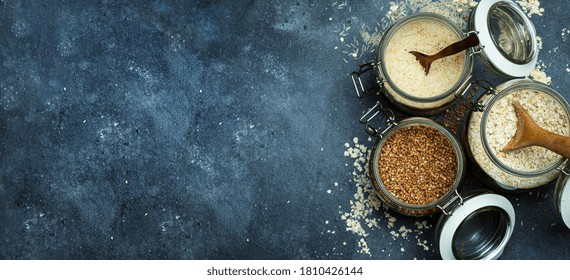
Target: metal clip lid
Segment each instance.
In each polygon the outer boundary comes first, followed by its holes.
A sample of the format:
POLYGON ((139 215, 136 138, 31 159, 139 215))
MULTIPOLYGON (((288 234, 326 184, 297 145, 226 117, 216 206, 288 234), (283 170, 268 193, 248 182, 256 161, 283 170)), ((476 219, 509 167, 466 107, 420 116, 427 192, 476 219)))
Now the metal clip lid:
POLYGON ((384 82, 376 78, 376 85, 366 90, 362 81, 361 76, 365 73, 376 68, 377 72, 379 71, 378 64, 372 62, 368 62, 370 63, 360 64, 358 70, 351 73, 352 80, 356 93, 359 98, 362 98, 364 94, 376 96, 380 95, 380 91, 384 82))
POLYGON ((562 174, 566 176, 570 176, 570 159, 566 159, 566 160, 563 165, 557 168, 562 174))
POLYGON ((484 95, 492 95, 484 102, 480 101, 467 100, 462 104, 470 110, 481 112, 485 111, 493 99, 497 96, 497 92, 495 87, 492 83, 488 81, 483 79, 479 79, 475 78, 471 83, 486 90, 485 91, 484 95))
POLYGON ((389 108, 385 108, 378 100, 377 103, 371 108, 360 118, 359 122, 365 125, 365 130, 368 134, 372 136, 376 136, 382 138, 384 134, 398 124, 395 120, 395 115, 393 111, 389 108), (386 117, 386 123, 388 123, 388 126, 382 130, 380 128, 376 128, 371 125, 371 122, 381 111, 386 117))
MULTIPOLYGON (((474 47, 473 48, 473 52, 472 52, 468 55, 472 56, 477 55, 481 53, 485 47, 485 46, 480 44, 474 47)), ((479 31, 470 31, 466 33, 464 33, 466 37, 467 36, 474 34, 477 35, 479 34, 479 31)))
POLYGON ((463 199, 457 190, 456 188, 455 190, 455 195, 442 206, 438 205, 437 206, 442 212, 443 214, 447 216, 451 216, 453 213, 453 209, 460 205, 463 205, 463 199))

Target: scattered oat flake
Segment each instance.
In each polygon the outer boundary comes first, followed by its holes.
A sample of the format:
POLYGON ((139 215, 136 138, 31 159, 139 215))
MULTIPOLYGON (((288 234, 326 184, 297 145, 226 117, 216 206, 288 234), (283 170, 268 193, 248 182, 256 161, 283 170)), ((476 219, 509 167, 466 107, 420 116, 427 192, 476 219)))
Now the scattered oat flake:
POLYGON ((521 7, 526 14, 527 12, 527 16, 530 17, 535 14, 539 16, 543 16, 544 9, 540 7, 540 2, 537 0, 520 0, 516 1, 521 7))
POLYGON ((536 81, 546 84, 546 85, 550 85, 552 81, 551 82, 551 77, 547 76, 540 66, 537 67, 531 71, 530 76, 530 78, 536 81))
MULTIPOLYGON (((382 205, 374 190, 373 186, 368 175, 368 168, 367 159, 369 158, 371 149, 361 144, 353 144, 355 145, 346 147, 348 154, 355 155, 354 161, 360 169, 356 168, 352 173, 355 190, 353 197, 349 202, 350 212, 339 212, 341 218, 345 223, 345 229, 359 237, 358 245, 359 247, 358 252, 364 254, 371 255, 371 249, 367 243, 367 239, 372 232, 367 232, 367 230, 374 230, 384 227, 388 229, 393 228, 398 229, 390 231, 390 235, 393 240, 408 240, 412 233, 416 238, 424 232, 419 229, 412 229, 402 226, 396 227, 397 219, 385 208, 381 207, 382 205), (383 212, 379 211, 383 208, 383 212)), ((416 221, 415 224, 417 228, 425 229, 430 227, 426 221, 416 221)))

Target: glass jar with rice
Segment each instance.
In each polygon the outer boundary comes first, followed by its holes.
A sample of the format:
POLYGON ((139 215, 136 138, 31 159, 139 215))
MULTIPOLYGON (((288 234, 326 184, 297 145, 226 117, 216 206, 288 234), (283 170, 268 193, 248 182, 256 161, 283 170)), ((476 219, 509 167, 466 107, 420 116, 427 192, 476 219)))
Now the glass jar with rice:
POLYGON ((462 95, 468 85, 473 66, 473 60, 470 49, 451 56, 445 57, 433 63, 428 76, 414 56, 408 52, 415 51, 428 54, 436 53, 447 46, 462 39, 466 36, 447 19, 435 14, 422 13, 411 16, 393 26, 386 34, 379 47, 378 56, 379 65, 378 70, 385 82, 384 87, 387 97, 402 110, 409 113, 423 115, 437 113, 448 107, 457 97, 462 95))
MULTIPOLYGON (((453 43, 464 39, 466 35, 449 20, 441 15, 430 13, 419 13, 407 17, 393 25, 386 33, 379 44, 378 57, 377 62, 365 65, 363 67, 370 67, 374 70, 378 86, 385 95, 397 108, 407 113, 424 116, 435 114, 444 110, 465 93, 470 81, 473 64, 472 50, 468 49, 457 54, 435 61, 431 66, 429 76, 409 51, 418 51, 424 53, 435 53, 453 43)), ((367 70, 362 68, 358 72, 364 72, 367 70)), ((361 95, 357 87, 357 94, 361 95)))

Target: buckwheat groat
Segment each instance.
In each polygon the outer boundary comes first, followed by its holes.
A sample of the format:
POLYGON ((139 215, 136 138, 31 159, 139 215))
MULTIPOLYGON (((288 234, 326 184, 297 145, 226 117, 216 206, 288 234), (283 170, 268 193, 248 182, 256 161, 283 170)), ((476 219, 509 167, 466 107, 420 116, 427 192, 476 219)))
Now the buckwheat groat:
POLYGON ((419 125, 412 125, 400 129, 390 136, 383 145, 379 159, 379 173, 386 190, 399 200, 412 205, 426 205, 435 201, 442 197, 449 191, 455 180, 458 167, 456 154, 451 142, 440 132, 433 128, 419 125))

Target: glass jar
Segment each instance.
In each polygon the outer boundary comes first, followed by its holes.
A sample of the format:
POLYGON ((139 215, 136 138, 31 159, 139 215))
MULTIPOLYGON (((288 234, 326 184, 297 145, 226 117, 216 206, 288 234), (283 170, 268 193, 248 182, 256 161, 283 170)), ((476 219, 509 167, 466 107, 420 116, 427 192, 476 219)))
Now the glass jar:
POLYGON ((447 128, 432 120, 421 117, 411 117, 396 123, 394 112, 384 107, 381 103, 376 103, 360 120, 369 134, 377 137, 369 159, 369 169, 371 181, 378 196, 384 205, 400 213, 410 216, 424 216, 442 212, 436 227, 436 237, 442 259, 495 259, 500 256, 512 234, 515 222, 515 215, 513 206, 506 198, 488 191, 480 190, 461 195, 459 191, 463 181, 465 173, 466 163, 463 149, 459 141, 447 128), (382 150, 389 140, 398 132, 412 126, 420 126, 435 130, 446 138, 452 147, 456 158, 457 166, 453 182, 447 191, 436 200, 427 204, 417 205, 404 202, 391 192, 383 180, 380 166, 383 162, 382 155, 382 150), (386 118, 387 128, 377 128, 371 125, 371 121, 382 113, 386 118))
POLYGON ((429 119, 417 117, 412 117, 404 120, 393 126, 380 137, 374 146, 370 157, 369 168, 372 183, 379 197, 384 203, 392 208, 396 211, 409 216, 425 216, 440 211, 442 206, 452 199, 456 194, 456 190, 461 184, 463 180, 465 172, 465 160, 464 153, 460 144, 456 137, 443 126, 429 119), (380 165, 382 161, 381 154, 382 149, 387 140, 395 133, 409 126, 421 126, 431 128, 440 133, 451 143, 455 154, 457 165, 456 174, 453 174, 455 179, 445 194, 440 197, 436 200, 427 204, 419 205, 407 203, 396 197, 386 186, 380 176, 380 165))
POLYGON ((469 83, 473 66, 473 58, 469 49, 458 54, 441 59, 433 64, 428 75, 426 75, 423 68, 409 52, 415 50, 424 53, 435 53, 449 45, 466 37, 464 33, 445 17, 430 13, 418 13, 398 22, 387 31, 379 45, 376 74, 383 83, 384 92, 389 100, 403 111, 423 115, 440 112, 451 105, 455 99, 463 95, 469 83))
MULTIPOLYGON (((407 113, 423 116, 430 115, 443 111, 466 92, 473 68, 472 49, 439 60, 432 65, 428 76, 421 65, 409 51, 415 50, 425 53, 434 53, 457 41, 463 40, 467 36, 448 19, 440 15, 432 13, 419 13, 407 17, 394 24, 384 35, 379 45, 377 61, 363 66, 359 69, 360 73, 366 72, 368 67, 374 70, 379 93, 380 91, 399 109, 407 113)), ((357 88, 357 94, 361 95, 357 88)))
POLYGON ((352 80, 357 94, 360 98, 364 94, 377 95, 384 94, 398 109, 410 114, 422 116, 432 115, 443 111, 465 95, 471 84, 474 59, 475 54, 489 70, 501 76, 514 78, 528 76, 535 66, 538 58, 538 51, 535 28, 519 6, 511 0, 481 0, 470 16, 468 24, 469 32, 464 33, 450 21, 441 15, 430 13, 418 13, 402 19, 389 28, 379 43, 378 55, 376 61, 360 65, 358 71, 352 72, 352 80), (461 40, 471 33, 476 33, 480 45, 434 62, 427 76, 420 64, 409 51, 417 51, 432 55, 452 43, 461 40), (370 70, 375 74, 375 85, 367 90, 361 79, 361 75, 370 70))
POLYGON ((570 106, 559 93, 544 84, 527 79, 518 79, 508 81, 490 90, 479 99, 475 110, 470 113, 465 144, 468 155, 476 164, 475 169, 481 179, 488 185, 503 191, 525 191, 544 186, 556 179, 559 174, 557 168, 561 167, 564 161, 563 157, 541 147, 533 146, 510 152, 502 152, 501 150, 514 135, 516 131, 517 121, 512 102, 517 101, 526 109, 539 126, 558 134, 570 136, 570 106))

